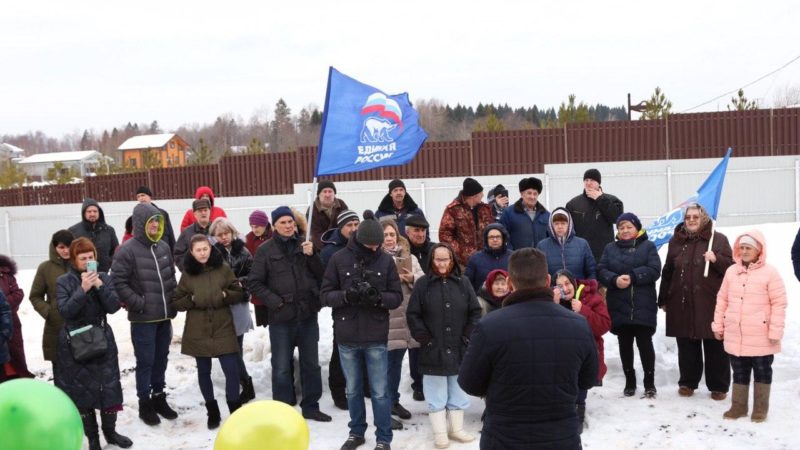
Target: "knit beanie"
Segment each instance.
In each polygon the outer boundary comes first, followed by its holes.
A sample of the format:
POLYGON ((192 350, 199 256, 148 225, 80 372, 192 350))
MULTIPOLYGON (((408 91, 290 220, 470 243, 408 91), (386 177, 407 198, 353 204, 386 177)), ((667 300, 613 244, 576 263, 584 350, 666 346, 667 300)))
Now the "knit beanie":
POLYGON ((287 206, 280 206, 272 211, 271 216, 273 224, 277 222, 281 217, 286 216, 290 216, 294 221, 294 214, 291 209, 287 206))
POLYGON ((55 248, 58 244, 62 244, 66 246, 70 246, 74 238, 73 234, 69 231, 63 229, 58 231, 53 234, 51 239, 51 243, 55 248))
POLYGON ((319 196, 319 195, 323 189, 327 188, 331 188, 334 192, 334 193, 338 193, 337 192, 335 185, 332 181, 328 180, 325 180, 318 182, 317 191, 316 195, 319 196))
POLYGON ((601 184, 601 173, 596 169, 592 168, 585 171, 583 178, 584 180, 589 179, 595 180, 598 184, 601 184))
POLYGON ((464 196, 469 197, 478 194, 483 191, 483 186, 476 180, 470 177, 464 179, 462 186, 462 192, 464 196))
POLYGON ((144 186, 144 185, 138 188, 136 192, 136 195, 141 194, 145 194, 151 197, 153 197, 153 196, 152 192, 148 186, 144 186))
POLYGON ((358 215, 355 211, 349 210, 345 210, 340 212, 336 220, 337 228, 341 229, 344 225, 353 220, 357 222, 359 221, 358 215))
POLYGON ((527 178, 523 178, 519 183, 519 192, 523 192, 529 189, 534 189, 540 194, 541 194, 543 187, 542 181, 535 177, 531 177, 527 178))
POLYGON ((639 219, 635 214, 628 212, 622 214, 616 219, 616 224, 618 228, 622 221, 628 221, 632 223, 636 229, 638 231, 642 229, 642 225, 639 219))
POLYGON ((501 184, 499 184, 493 188, 493 194, 495 197, 500 196, 508 197, 508 190, 501 184))
POLYGON ((406 187, 403 181, 399 179, 393 179, 389 184, 389 190, 390 194, 395 188, 401 187, 406 190, 406 187))
POLYGON ((267 227, 269 223, 267 215, 264 211, 260 210, 255 210, 250 214, 249 219, 249 224, 251 225, 267 227))
POLYGON ((383 227, 375 220, 373 212, 370 210, 366 210, 363 215, 364 219, 359 225, 356 234, 356 241, 365 246, 370 245, 382 245, 384 238, 383 231, 383 227))

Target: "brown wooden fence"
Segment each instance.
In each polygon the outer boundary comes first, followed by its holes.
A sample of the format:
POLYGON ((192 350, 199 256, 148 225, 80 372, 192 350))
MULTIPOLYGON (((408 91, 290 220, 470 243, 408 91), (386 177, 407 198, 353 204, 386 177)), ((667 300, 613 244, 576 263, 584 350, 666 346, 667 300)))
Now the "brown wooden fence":
MULTIPOLYGON (((664 120, 606 122, 571 124, 559 129, 514 130, 499 132, 475 132, 467 141, 427 142, 412 162, 406 165, 326 177, 336 181, 354 181, 399 178, 422 178, 495 175, 514 173, 542 173, 545 164, 562 163, 704 158, 719 158, 728 147, 734 147, 734 157, 786 155, 800 154, 800 108, 685 114, 675 114, 664 120)), ((224 157, 218 164, 159 169, 142 172, 86 178, 85 183, 0 190, 0 206, 14 206, 81 202, 85 196, 101 201, 131 201, 138 186, 147 184, 158 199, 191 198, 197 186, 209 186, 220 197, 291 194, 295 183, 311 182, 316 162, 316 147, 304 147, 294 152, 224 157)))

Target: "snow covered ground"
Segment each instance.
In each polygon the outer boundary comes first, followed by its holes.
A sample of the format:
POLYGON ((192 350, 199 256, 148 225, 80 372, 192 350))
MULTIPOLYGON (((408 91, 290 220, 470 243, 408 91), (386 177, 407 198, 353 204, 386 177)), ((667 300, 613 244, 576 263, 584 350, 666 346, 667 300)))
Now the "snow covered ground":
MULTIPOLYGON (((776 355, 769 419, 763 424, 753 424, 747 419, 732 421, 722 420, 722 414, 730 405, 730 399, 720 402, 712 401, 702 382, 694 397, 681 399, 677 393, 677 351, 674 339, 664 337, 664 314, 659 312, 659 327, 655 339, 657 359, 656 382, 659 394, 657 399, 625 398, 621 394, 624 383, 616 340, 613 335, 606 335, 606 361, 609 367, 603 386, 590 390, 587 405, 587 427, 582 436, 585 449, 654 449, 661 448, 702 449, 800 449, 800 437, 793 427, 800 422, 800 358, 800 310, 794 303, 800 293, 800 286, 793 273, 789 251, 798 228, 797 222, 756 226, 720 228, 732 242, 739 233, 752 228, 759 228, 767 236, 768 262, 779 267, 787 287, 789 305, 782 353, 776 355)), ((131 437, 136 449, 213 449, 215 433, 205 427, 205 410, 197 384, 194 359, 180 354, 180 338, 183 326, 183 314, 174 321, 174 336, 167 375, 169 400, 181 416, 153 428, 138 420, 134 373, 135 361, 130 339, 128 322, 124 311, 109 317, 117 338, 125 399, 125 409, 119 416, 118 430, 131 437)), ((327 390, 327 367, 331 352, 331 322, 329 310, 320 313, 320 353, 324 390, 320 409, 334 417, 331 423, 310 422, 311 449, 338 449, 347 436, 348 413, 334 407, 327 390)), ((433 448, 425 403, 411 400, 410 380, 406 366, 401 386, 401 401, 414 415, 405 424, 405 430, 394 433, 394 449, 414 449, 433 448)), ((245 360, 256 387, 257 399, 271 399, 269 336, 265 329, 259 328, 245 336, 245 360)), ((51 366, 41 357, 41 334, 43 322, 26 299, 20 311, 29 367, 40 379, 51 380, 51 366)), ((466 415, 466 428, 478 436, 483 402, 475 397, 466 415)), ((218 400, 224 400, 224 380, 220 368, 215 364, 213 376, 218 400)), ((19 285, 28 293, 35 271, 26 269, 18 274, 19 285)), ((451 443, 452 449, 478 449, 478 440, 470 444, 451 443)), ((374 447, 374 428, 370 422, 365 449, 374 447)), ((637 371, 641 381, 641 369, 637 360, 637 371)), ((371 411, 368 404, 368 419, 371 423, 371 411)), ((223 406, 223 419, 228 416, 223 406)), ((667 246, 661 252, 663 258, 667 246)))

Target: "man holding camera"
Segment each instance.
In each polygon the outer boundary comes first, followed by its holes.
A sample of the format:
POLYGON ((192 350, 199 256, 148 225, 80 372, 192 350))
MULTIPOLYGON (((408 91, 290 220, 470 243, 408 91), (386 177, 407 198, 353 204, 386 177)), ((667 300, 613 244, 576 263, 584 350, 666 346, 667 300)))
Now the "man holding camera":
POLYGON ((321 288, 322 305, 333 307, 334 332, 346 381, 346 396, 351 419, 349 423, 350 433, 341 450, 353 450, 366 442, 364 437, 367 427, 363 385, 362 365, 366 363, 376 434, 376 450, 389 450, 392 439, 391 420, 391 400, 388 394, 388 359, 387 342, 389 326, 389 310, 397 308, 403 302, 400 280, 393 258, 380 249, 383 239, 383 228, 374 218, 371 211, 366 211, 353 239, 349 240, 346 247, 332 256, 327 266, 321 288))
POLYGON ((271 362, 273 399, 289 404, 296 403, 293 381, 292 365, 295 346, 299 351, 302 398, 300 404, 303 416, 307 419, 323 422, 330 422, 332 417, 320 411, 319 402, 322 392, 321 372, 318 355, 319 328, 317 319, 320 306, 317 286, 323 272, 321 260, 311 241, 301 241, 298 235, 293 212, 288 206, 281 206, 272 211, 273 237, 258 248, 248 279, 248 288, 251 293, 263 301, 269 310, 270 323, 269 330, 272 353, 271 362))

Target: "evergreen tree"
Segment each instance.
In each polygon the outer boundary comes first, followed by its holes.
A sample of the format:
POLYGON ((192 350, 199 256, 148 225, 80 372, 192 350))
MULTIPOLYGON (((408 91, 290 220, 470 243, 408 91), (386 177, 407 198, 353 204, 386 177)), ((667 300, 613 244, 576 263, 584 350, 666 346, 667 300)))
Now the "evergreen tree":
POLYGON ((261 154, 265 153, 264 147, 260 140, 254 137, 248 145, 245 154, 261 154))
POLYGON ((161 168, 162 164, 158 150, 146 150, 142 152, 142 166, 144 169, 161 168))
POLYGON ((214 159, 214 156, 212 151, 206 143, 204 139, 200 138, 198 142, 198 146, 197 150, 193 153, 191 158, 190 165, 205 165, 213 163, 214 159))
POLYGON ((558 123, 561 128, 568 123, 579 123, 590 122, 593 118, 586 103, 581 102, 576 105, 576 97, 573 93, 568 96, 568 103, 566 104, 562 102, 559 108, 558 115, 558 123))
POLYGON ((0 172, 0 188, 20 187, 27 181, 27 174, 14 163, 9 163, 0 172))
POLYGON ((314 109, 314 110, 311 114, 310 122, 312 126, 321 126, 322 122, 322 114, 318 109, 314 109))
POLYGON ((157 120, 154 120, 150 125, 148 132, 150 134, 158 134, 162 133, 162 131, 159 125, 157 120))
POLYGON ((669 114, 673 103, 667 99, 665 95, 661 90, 660 87, 656 87, 654 92, 649 100, 645 102, 645 110, 641 115, 640 120, 664 119, 669 114))
POLYGON ((731 103, 726 107, 730 111, 736 111, 753 110, 758 109, 757 101, 753 100, 749 100, 745 97, 743 89, 739 89, 737 93, 737 97, 731 97, 731 103))

